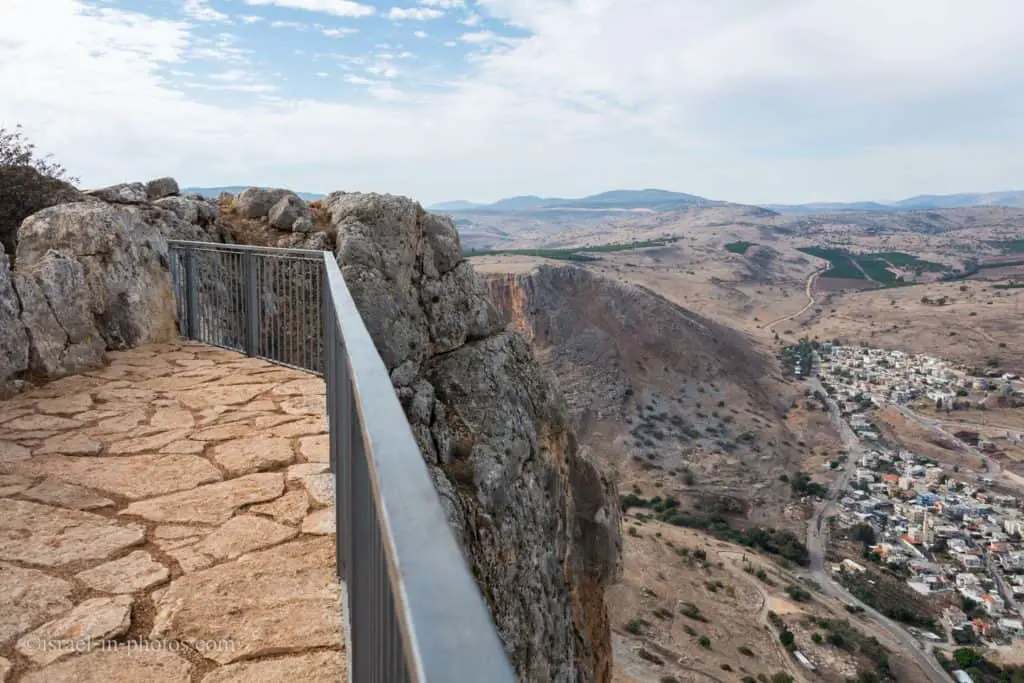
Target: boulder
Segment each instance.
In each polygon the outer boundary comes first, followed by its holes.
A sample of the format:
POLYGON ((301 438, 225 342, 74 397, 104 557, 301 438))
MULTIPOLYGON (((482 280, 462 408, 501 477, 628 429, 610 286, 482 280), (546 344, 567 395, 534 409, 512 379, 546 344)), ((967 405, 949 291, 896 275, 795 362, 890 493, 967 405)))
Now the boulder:
POLYGON ((171 211, 177 218, 188 223, 195 224, 199 223, 199 203, 191 199, 179 196, 168 196, 158 199, 152 203, 159 207, 171 211))
POLYGON ((310 233, 313 229, 314 225, 312 219, 306 216, 301 216, 295 220, 291 227, 292 231, 296 233, 310 233))
POLYGON ((4 393, 3 385, 7 379, 27 370, 29 359, 29 339, 21 318, 21 305, 14 288, 12 274, 4 247, 0 243, 0 394, 4 393))
POLYGON ((140 204, 145 202, 149 199, 146 186, 138 182, 131 183, 123 183, 107 187, 84 191, 85 195, 105 202, 117 204, 140 204))
POLYGON ((171 177, 164 177, 149 181, 145 186, 147 198, 152 201, 177 195, 180 193, 179 185, 175 179, 171 177))
POLYGON ((462 256, 458 234, 450 219, 429 214, 411 200, 387 195, 334 193, 323 200, 336 246, 336 258, 357 306, 386 365, 448 517, 480 587, 520 680, 566 683, 611 681, 611 636, 604 599, 605 588, 616 576, 621 545, 616 488, 576 443, 567 408, 551 374, 540 365, 522 334, 504 331, 504 318, 493 306, 478 276, 462 256))
POLYGON ((42 263, 51 249, 59 251, 61 258, 74 260, 81 266, 82 284, 75 297, 91 315, 94 328, 108 349, 124 349, 143 343, 168 339, 176 335, 176 311, 168 264, 167 243, 157 226, 145 220, 141 208, 99 203, 78 203, 54 206, 37 213, 25 220, 19 232, 17 271, 27 273, 58 266, 42 263))
POLYGON ((96 328, 94 319, 82 294, 86 289, 84 271, 81 263, 60 252, 50 250, 37 262, 23 264, 15 273, 15 288, 22 303, 22 320, 30 338, 30 369, 49 377, 55 377, 83 370, 101 363, 105 344, 96 328))
MULTIPOLYGON (((303 218, 309 219, 310 210, 305 202, 294 194, 287 194, 275 203, 268 213, 268 222, 276 229, 284 231, 292 230, 297 221, 303 218)), ((296 229, 295 232, 308 232, 312 226, 311 222, 308 222, 309 227, 305 229, 296 229)))
POLYGON ((267 217, 272 207, 280 201, 283 197, 293 194, 290 190, 250 187, 242 191, 234 200, 236 213, 243 218, 257 219, 267 217))

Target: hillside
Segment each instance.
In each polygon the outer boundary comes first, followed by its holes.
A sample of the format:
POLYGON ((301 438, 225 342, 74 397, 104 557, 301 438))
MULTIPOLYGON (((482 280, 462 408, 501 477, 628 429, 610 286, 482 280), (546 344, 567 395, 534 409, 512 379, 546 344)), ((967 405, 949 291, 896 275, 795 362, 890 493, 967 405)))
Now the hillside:
POLYGON ((677 305, 646 288, 623 284, 581 268, 541 266, 521 273, 500 272, 498 267, 478 266, 490 292, 513 326, 529 336, 540 358, 555 372, 567 397, 582 443, 617 470, 622 489, 637 484, 647 490, 653 487, 700 506, 711 496, 738 514, 738 519, 766 519, 785 525, 790 492, 777 475, 803 466, 813 447, 789 429, 784 419, 795 398, 795 389, 778 378, 779 364, 748 336, 677 305))

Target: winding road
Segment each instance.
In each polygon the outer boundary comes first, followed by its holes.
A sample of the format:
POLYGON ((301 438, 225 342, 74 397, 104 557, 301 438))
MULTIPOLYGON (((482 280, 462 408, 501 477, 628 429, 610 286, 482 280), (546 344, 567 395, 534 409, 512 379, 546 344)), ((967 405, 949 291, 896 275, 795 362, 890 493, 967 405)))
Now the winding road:
MULTIPOLYGON (((828 526, 826 522, 836 503, 846 489, 856 469, 856 462, 865 451, 859 439, 841 415, 835 402, 829 397, 827 401, 830 415, 849 454, 848 462, 843 465, 840 476, 830 486, 825 500, 818 505, 810 521, 806 545, 809 549, 811 574, 824 593, 845 603, 860 606, 864 611, 862 615, 873 622, 890 648, 905 653, 912 658, 931 682, 951 683, 952 679, 942 668, 931 653, 931 648, 924 649, 916 638, 896 623, 854 597, 849 592, 833 579, 825 561, 825 553, 828 537, 828 526)), ((817 377, 811 377, 806 381, 813 391, 819 391, 828 396, 817 377)))
POLYGON ((813 272, 807 279, 805 285, 805 294, 808 300, 807 304, 803 308, 796 312, 769 322, 763 328, 769 330, 778 324, 798 317, 815 305, 816 301, 813 296, 813 289, 814 283, 818 276, 828 268, 822 268, 813 272))

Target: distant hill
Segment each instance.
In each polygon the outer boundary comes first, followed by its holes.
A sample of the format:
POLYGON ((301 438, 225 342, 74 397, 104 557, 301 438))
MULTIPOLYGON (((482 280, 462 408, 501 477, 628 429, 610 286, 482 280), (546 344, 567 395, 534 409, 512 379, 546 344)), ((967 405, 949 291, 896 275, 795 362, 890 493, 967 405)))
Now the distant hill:
POLYGON ((463 200, 455 200, 432 205, 428 209, 434 211, 459 211, 470 210, 484 206, 483 204, 471 202, 463 200))
MULTIPOLYGON (((193 187, 180 188, 183 194, 198 194, 207 197, 215 198, 225 192, 233 194, 237 194, 250 186, 244 185, 242 186, 193 187)), ((296 194, 305 201, 314 201, 324 198, 324 194, 304 192, 297 191, 296 194)))
POLYGON ((462 201, 445 202, 428 207, 429 210, 455 212, 511 213, 519 212, 592 210, 631 210, 642 209, 662 211, 698 206, 712 205, 718 203, 695 195, 656 189, 645 189, 641 190, 614 190, 579 198, 546 198, 530 195, 505 198, 490 204, 478 204, 462 201))
POLYGON ((870 201, 845 203, 812 203, 792 205, 778 204, 764 204, 759 206, 784 214, 805 214, 852 211, 887 212, 960 208, 979 206, 996 206, 1024 208, 1024 191, 1005 191, 985 193, 964 193, 944 195, 921 195, 893 202, 874 202, 870 201))

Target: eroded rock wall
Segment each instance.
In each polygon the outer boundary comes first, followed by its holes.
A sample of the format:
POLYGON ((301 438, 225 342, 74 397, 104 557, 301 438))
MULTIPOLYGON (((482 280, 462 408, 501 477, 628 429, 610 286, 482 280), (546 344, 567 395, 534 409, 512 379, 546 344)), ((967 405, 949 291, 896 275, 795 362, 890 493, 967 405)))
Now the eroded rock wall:
POLYGON ((455 531, 487 601, 520 680, 574 683, 611 680, 610 632, 604 602, 604 589, 617 572, 620 547, 618 508, 614 486, 579 447, 568 421, 566 404, 552 377, 536 360, 531 346, 521 334, 509 330, 469 263, 462 258, 458 235, 451 220, 427 213, 412 200, 385 195, 334 193, 324 199, 342 273, 386 364, 455 531))
POLYGON ((175 303, 168 264, 167 240, 226 241, 229 237, 219 219, 217 203, 198 197, 177 196, 177 183, 165 177, 149 184, 131 183, 85 192, 70 201, 43 209, 23 220, 16 234, 17 253, 14 261, 0 249, 0 392, 11 392, 28 375, 46 380, 100 365, 104 351, 129 348, 143 343, 168 339, 177 333, 175 303))

